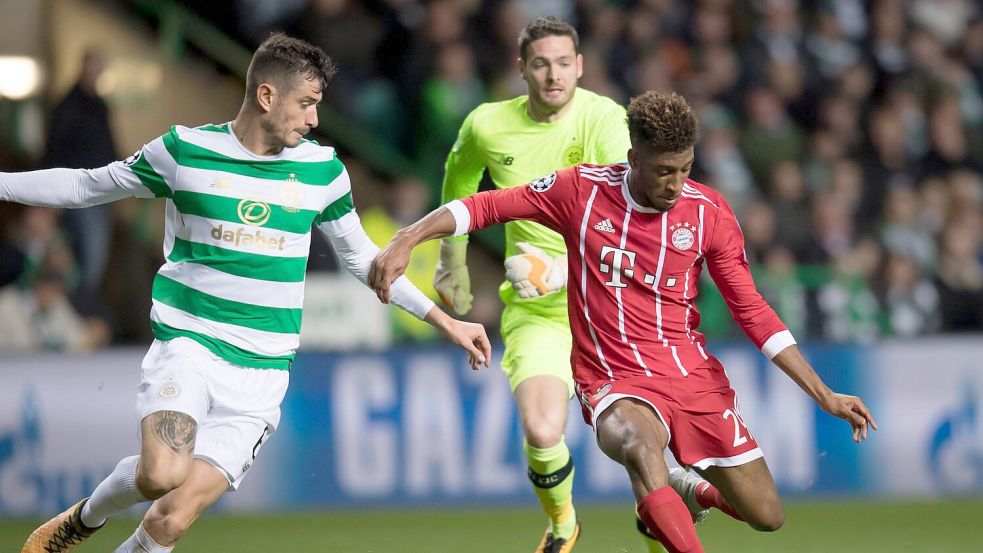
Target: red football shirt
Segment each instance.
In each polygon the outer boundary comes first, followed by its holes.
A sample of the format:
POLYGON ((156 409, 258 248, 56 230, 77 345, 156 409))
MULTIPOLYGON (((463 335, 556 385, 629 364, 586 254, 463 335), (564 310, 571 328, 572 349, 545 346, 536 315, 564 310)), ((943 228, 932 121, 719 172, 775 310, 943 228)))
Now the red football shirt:
POLYGON ((708 360, 704 336, 697 329, 701 318, 695 304, 700 276, 704 263, 741 328, 758 347, 786 327, 755 288, 744 251, 744 239, 732 209, 718 192, 688 179, 678 202, 665 212, 641 206, 631 198, 627 186, 628 167, 620 165, 581 165, 559 171, 524 186, 479 193, 462 200, 471 216, 468 232, 495 224, 520 219, 535 221, 563 235, 568 251, 568 310, 573 336, 572 364, 576 381, 583 387, 603 377, 612 380, 642 375, 688 374, 708 360))

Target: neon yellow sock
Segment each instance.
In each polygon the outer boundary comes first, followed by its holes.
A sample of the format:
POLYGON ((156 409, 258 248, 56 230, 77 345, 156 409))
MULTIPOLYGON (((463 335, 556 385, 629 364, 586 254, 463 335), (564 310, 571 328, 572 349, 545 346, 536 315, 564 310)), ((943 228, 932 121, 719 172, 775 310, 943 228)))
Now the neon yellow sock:
POLYGON ((646 545, 647 549, 646 548, 647 553, 667 553, 667 551, 659 542, 648 537, 644 535, 643 539, 646 545))
POLYGON ((646 529, 643 522, 636 517, 636 522, 637 528, 642 538, 646 545, 646 549, 647 553, 668 553, 664 547, 660 542, 653 538, 647 528, 646 529))
POLYGON ((544 449, 535 448, 524 441, 524 447, 529 467, 529 477, 534 486, 534 490, 537 495, 544 510, 549 517, 553 535, 558 538, 568 538, 573 535, 576 525, 576 518, 572 500, 572 491, 574 476, 573 466, 568 447, 562 439, 557 445, 544 449))

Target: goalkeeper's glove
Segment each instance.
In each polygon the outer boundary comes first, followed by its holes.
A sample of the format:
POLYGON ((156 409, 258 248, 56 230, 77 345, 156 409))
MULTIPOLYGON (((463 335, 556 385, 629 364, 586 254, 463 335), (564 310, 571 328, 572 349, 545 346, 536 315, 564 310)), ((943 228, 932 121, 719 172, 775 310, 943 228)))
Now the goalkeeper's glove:
POLYGON ((549 255, 541 249, 524 242, 520 242, 515 245, 522 253, 509 257, 505 261, 506 277, 519 296, 525 299, 539 297, 555 292, 566 286, 567 274, 567 254, 555 257, 549 255))
POLYGON ((470 291, 470 283, 468 269, 466 262, 467 241, 453 241, 443 240, 440 245, 439 259, 434 276, 434 287, 443 302, 458 315, 465 315, 471 308, 473 298, 470 291))

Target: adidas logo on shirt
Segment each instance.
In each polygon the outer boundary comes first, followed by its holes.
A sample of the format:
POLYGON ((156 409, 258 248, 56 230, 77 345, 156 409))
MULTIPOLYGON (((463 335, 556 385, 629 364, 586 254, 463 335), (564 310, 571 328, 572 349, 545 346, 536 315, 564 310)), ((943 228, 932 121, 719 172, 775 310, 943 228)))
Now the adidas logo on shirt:
POLYGON ((615 229, 611 223, 610 219, 604 219, 604 220, 593 226, 593 228, 600 231, 610 233, 615 233, 615 229))

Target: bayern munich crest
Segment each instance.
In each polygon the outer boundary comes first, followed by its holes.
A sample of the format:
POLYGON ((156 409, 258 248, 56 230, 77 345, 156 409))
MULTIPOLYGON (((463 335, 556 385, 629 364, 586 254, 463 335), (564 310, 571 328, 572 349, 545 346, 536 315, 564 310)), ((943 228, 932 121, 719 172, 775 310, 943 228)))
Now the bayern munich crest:
POLYGON ((694 230, 697 228, 687 222, 673 224, 670 228, 672 232, 671 238, 673 246, 682 251, 686 251, 693 247, 695 241, 694 230))

